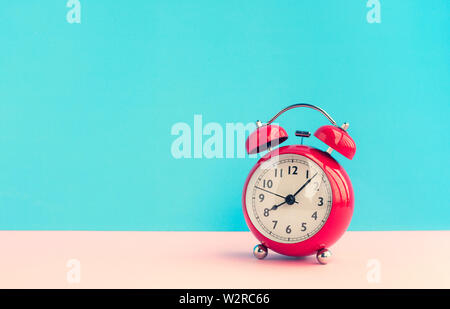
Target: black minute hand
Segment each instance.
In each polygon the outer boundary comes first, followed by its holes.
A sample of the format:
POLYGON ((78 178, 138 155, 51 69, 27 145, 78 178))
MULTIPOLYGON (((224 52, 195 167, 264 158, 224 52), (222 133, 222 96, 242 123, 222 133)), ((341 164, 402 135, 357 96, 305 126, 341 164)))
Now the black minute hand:
POLYGON ((314 177, 312 177, 305 182, 297 191, 297 192, 293 194, 294 197, 308 185, 317 174, 316 172, 313 176, 314 177))

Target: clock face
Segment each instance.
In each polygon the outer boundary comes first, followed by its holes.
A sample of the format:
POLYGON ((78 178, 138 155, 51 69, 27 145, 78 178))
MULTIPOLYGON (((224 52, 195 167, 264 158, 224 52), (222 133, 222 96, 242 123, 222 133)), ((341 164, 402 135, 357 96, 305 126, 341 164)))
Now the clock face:
POLYGON ((303 241, 315 235, 324 225, 330 213, 332 205, 332 194, 330 182, 322 169, 313 161, 303 156, 295 154, 284 154, 274 157, 263 163, 256 169, 248 183, 245 199, 247 212, 252 223, 259 232, 269 239, 283 243, 295 243, 303 241))

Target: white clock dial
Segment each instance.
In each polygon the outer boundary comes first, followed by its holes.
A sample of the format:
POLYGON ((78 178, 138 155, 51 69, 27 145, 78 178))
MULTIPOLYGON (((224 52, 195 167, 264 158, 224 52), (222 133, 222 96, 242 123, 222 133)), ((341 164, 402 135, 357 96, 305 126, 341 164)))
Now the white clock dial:
POLYGON ((313 236, 323 227, 330 213, 332 204, 332 194, 330 182, 322 169, 313 161, 303 156, 295 154, 283 154, 274 157, 262 164, 256 169, 248 183, 245 200, 248 214, 251 221, 257 230, 266 237, 272 240, 283 243, 295 243, 303 241, 313 236))

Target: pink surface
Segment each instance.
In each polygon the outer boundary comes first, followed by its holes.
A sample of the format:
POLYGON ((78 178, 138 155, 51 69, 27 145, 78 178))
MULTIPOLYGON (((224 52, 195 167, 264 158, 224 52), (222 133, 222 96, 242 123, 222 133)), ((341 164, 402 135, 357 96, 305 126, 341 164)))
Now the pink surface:
POLYGON ((301 259, 287 258, 270 251, 266 260, 257 260, 252 257, 252 248, 257 242, 249 232, 38 232, 5 232, 0 232, 0 288, 450 288, 450 231, 384 232, 347 232, 339 242, 331 248, 335 257, 329 265, 318 265, 313 257, 301 259), (68 261, 74 259, 80 262, 79 283, 70 283, 67 279, 67 273, 72 269, 66 266, 68 261))

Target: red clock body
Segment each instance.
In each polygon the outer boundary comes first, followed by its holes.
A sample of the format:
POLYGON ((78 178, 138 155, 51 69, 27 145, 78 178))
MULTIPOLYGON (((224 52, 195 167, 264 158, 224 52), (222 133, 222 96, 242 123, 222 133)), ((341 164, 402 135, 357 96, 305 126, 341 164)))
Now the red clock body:
MULTIPOLYGON (((331 246, 341 237, 348 227, 352 217, 354 205, 354 197, 352 185, 347 174, 340 164, 328 153, 312 147, 300 145, 290 145, 275 149, 269 152, 259 160, 249 173, 244 186, 242 198, 244 216, 247 224, 250 230, 261 243, 261 244, 274 251, 287 256, 305 256, 315 254, 320 250, 331 246), (331 190, 330 210, 327 213, 327 217, 322 220, 324 222, 318 230, 314 231, 311 236, 297 242, 287 241, 282 241, 270 235, 274 235, 269 231, 265 232, 256 222, 255 215, 249 214, 250 205, 246 205, 250 199, 246 196, 253 190, 249 186, 254 173, 261 170, 261 166, 265 163, 280 158, 286 157, 286 155, 296 155, 310 162, 312 161, 316 167, 320 168, 323 172, 321 177, 327 178, 327 190, 331 190)), ((282 228, 289 232, 293 227, 289 226, 282 228)), ((298 203, 294 198, 292 201, 296 203, 291 207, 296 207, 298 203)), ((269 190, 261 191, 267 195, 269 190)), ((279 200, 284 204, 283 199, 279 200)), ((290 201, 286 196, 286 201, 290 201)), ((274 208, 270 209, 274 213, 274 208)), ((254 182, 250 185, 254 186, 254 182)))

